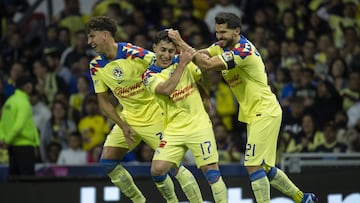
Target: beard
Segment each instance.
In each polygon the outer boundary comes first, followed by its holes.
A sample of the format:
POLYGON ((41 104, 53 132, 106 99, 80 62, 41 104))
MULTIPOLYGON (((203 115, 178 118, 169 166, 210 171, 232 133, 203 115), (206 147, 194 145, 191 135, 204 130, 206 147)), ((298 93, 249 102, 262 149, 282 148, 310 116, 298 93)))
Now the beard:
POLYGON ((232 39, 220 39, 218 42, 221 48, 232 48, 232 47, 234 44, 234 40, 232 39))

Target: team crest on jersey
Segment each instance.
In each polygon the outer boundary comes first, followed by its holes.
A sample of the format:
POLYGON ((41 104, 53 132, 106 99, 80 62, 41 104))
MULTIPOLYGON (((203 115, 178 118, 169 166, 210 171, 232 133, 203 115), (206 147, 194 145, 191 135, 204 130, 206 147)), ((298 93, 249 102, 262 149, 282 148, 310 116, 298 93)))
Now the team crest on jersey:
POLYGON ((123 76, 123 71, 119 68, 114 68, 113 71, 113 75, 115 78, 116 79, 121 79, 123 76))
POLYGON ((232 53, 228 51, 224 52, 222 55, 223 59, 227 62, 234 60, 234 57, 232 53))

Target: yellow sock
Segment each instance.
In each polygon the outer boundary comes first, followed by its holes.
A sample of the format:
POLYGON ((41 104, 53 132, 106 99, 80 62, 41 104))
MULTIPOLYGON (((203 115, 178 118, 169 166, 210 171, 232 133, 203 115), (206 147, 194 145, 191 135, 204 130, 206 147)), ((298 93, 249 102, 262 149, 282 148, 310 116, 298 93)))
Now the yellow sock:
POLYGON ((295 202, 296 203, 301 203, 302 200, 304 196, 304 193, 302 191, 298 190, 295 195, 292 196, 292 198, 295 202))
POLYGON ((260 170, 250 174, 251 185, 257 203, 270 203, 270 184, 265 172, 266 171, 260 170))
POLYGON ((284 172, 277 168, 273 168, 270 172, 270 176, 273 175, 272 179, 270 181, 271 186, 272 186, 284 194, 292 198, 295 202, 296 203, 300 203, 303 197, 303 192, 299 190, 299 189, 288 177, 284 172), (276 174, 271 174, 274 173, 276 174), (274 171, 275 169, 275 173, 274 171))
POLYGON ((137 203, 145 203, 146 199, 138 188, 135 184, 132 177, 131 176, 126 169, 121 166, 122 165, 117 165, 108 175, 110 178, 112 183, 119 188, 122 193, 123 193, 134 202, 137 203))
POLYGON ((184 166, 180 166, 178 170, 178 172, 175 177, 178 181, 181 186, 183 191, 188 199, 190 203, 203 203, 203 201, 200 189, 197 182, 194 177, 192 173, 186 168, 184 166))
POLYGON ((215 203, 227 203, 227 189, 225 184, 222 178, 220 177, 218 181, 212 184, 210 184, 214 200, 215 200, 215 203))
POLYGON ((179 201, 177 198, 175 191, 173 182, 169 175, 166 175, 166 177, 164 181, 159 182, 155 181, 155 184, 158 189, 164 198, 167 202, 168 203, 178 203, 179 201))

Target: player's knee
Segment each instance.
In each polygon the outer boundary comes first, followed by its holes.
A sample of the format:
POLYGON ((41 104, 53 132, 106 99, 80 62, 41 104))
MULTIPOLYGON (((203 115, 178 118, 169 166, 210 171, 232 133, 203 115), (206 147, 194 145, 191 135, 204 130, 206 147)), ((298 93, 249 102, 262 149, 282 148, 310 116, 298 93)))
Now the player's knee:
POLYGON ((274 178, 277 172, 277 168, 276 167, 272 167, 267 173, 267 176, 270 182, 273 178, 274 178))
POLYGON ((162 175, 154 176, 153 174, 152 178, 154 182, 162 182, 166 179, 167 175, 162 175))
POLYGON ((166 175, 170 170, 172 166, 173 165, 166 163, 168 162, 159 162, 153 161, 151 167, 151 175, 154 176, 166 175))
POLYGON ((100 163, 105 169, 107 173, 111 172, 119 163, 119 160, 105 159, 100 159, 100 163))
POLYGON ((208 170, 205 174, 206 179, 210 185, 215 183, 218 182, 219 178, 220 180, 221 174, 219 170, 208 170))
POLYGON ((263 169, 259 169, 261 170, 258 170, 250 174, 249 175, 250 181, 252 181, 250 182, 255 181, 264 177, 266 177, 266 173, 263 169))

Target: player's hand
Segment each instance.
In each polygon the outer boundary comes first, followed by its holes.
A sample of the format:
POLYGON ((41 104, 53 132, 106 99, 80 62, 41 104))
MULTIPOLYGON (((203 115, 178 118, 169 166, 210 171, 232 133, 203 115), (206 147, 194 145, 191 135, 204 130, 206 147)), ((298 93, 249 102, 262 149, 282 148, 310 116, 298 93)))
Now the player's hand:
POLYGON ((126 125, 121 126, 121 128, 124 134, 126 142, 130 148, 131 148, 135 141, 135 134, 136 134, 134 130, 128 125, 124 124, 126 125))
POLYGON ((179 63, 186 64, 188 64, 193 58, 196 54, 195 50, 193 49, 189 49, 180 53, 180 59, 179 63))
POLYGON ((178 30, 175 30, 171 28, 170 29, 166 29, 167 33, 168 31, 168 36, 172 39, 175 44, 177 44, 182 41, 181 35, 180 34, 178 30))

